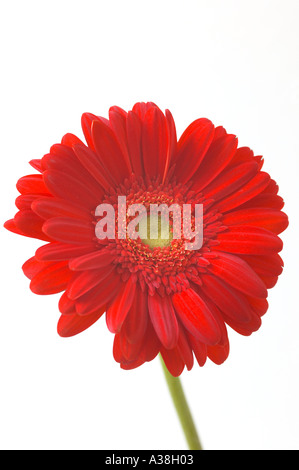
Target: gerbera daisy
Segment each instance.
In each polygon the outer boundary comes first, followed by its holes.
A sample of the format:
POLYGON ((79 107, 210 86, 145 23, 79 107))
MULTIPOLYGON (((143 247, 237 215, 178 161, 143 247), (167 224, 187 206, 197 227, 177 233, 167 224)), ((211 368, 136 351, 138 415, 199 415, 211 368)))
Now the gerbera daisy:
POLYGON ((58 322, 58 334, 64 337, 75 335, 90 327, 105 313, 108 329, 115 335, 113 351, 115 360, 125 369, 132 369, 152 360, 160 353, 170 373, 179 377, 185 366, 190 371, 195 359, 202 367, 208 358, 217 364, 224 363, 229 353, 228 326, 243 335, 249 335, 260 328, 262 316, 268 311, 267 290, 275 285, 283 265, 281 257, 282 241, 278 236, 288 225, 287 215, 281 211, 284 204, 278 193, 278 186, 262 168, 264 160, 247 147, 238 148, 238 138, 205 118, 194 120, 177 140, 174 118, 167 109, 164 114, 154 103, 137 103, 129 113, 114 105, 109 111, 109 120, 86 112, 81 118, 86 144, 73 134, 67 134, 41 159, 29 162, 38 173, 25 176, 18 181, 17 188, 21 195, 15 200, 19 212, 4 225, 10 232, 47 241, 23 266, 24 273, 31 280, 30 287, 35 294, 55 294, 63 291, 59 302, 60 318, 58 322), (203 243, 199 250, 185 250, 184 240, 172 238, 171 223, 168 239, 160 235, 156 240, 117 236, 118 228, 123 222, 118 211, 118 196, 125 196, 127 205, 141 204, 147 209, 153 204, 190 204, 193 209, 191 216, 192 224, 195 204, 203 206, 203 243), (94 230, 100 219, 95 209, 101 204, 108 204, 115 209, 115 238, 98 239, 94 230))

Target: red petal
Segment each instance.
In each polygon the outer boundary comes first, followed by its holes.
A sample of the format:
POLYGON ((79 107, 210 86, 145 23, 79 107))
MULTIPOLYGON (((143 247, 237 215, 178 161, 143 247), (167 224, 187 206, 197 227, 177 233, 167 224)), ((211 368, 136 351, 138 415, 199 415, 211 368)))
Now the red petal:
POLYGON ((275 261, 271 262, 270 260, 276 255, 266 256, 256 256, 250 255, 252 256, 241 256, 252 268, 262 280, 267 288, 268 289, 274 287, 278 280, 278 276, 282 271, 281 264, 277 265, 275 261))
POLYGON ((144 362, 153 360, 157 355, 159 351, 160 347, 160 343, 156 335, 150 322, 149 321, 147 330, 145 335, 143 339, 139 342, 134 344, 130 344, 126 339, 125 335, 121 333, 115 335, 115 338, 113 348, 113 354, 116 361, 121 363, 121 367, 127 370, 136 368, 143 364, 144 362))
POLYGON ((163 345, 167 349, 171 349, 175 347, 178 340, 179 330, 175 312, 171 301, 169 296, 162 297, 158 294, 154 292, 154 295, 148 295, 148 306, 150 318, 155 330, 158 337, 163 345))
POLYGON ((92 126, 92 135, 95 149, 103 167, 107 169, 117 183, 122 183, 124 179, 130 175, 130 171, 127 165, 124 155, 123 155, 113 132, 107 125, 100 121, 93 121, 92 126))
POLYGON ((179 336, 177 346, 177 348, 184 363, 189 371, 193 368, 194 362, 193 354, 191 345, 188 339, 187 333, 182 326, 180 326, 179 331, 179 336))
POLYGON ((212 360, 215 364, 220 365, 226 360, 229 354, 230 350, 229 342, 224 346, 218 345, 212 346, 208 346, 207 349, 207 354, 210 360, 212 360))
POLYGON ((222 223, 225 225, 238 225, 242 224, 251 225, 263 228, 278 234, 285 230, 288 225, 288 218, 286 214, 280 211, 273 209, 269 208, 249 208, 240 210, 228 213, 223 216, 222 223))
POLYGON ((74 151, 79 160, 84 167, 93 177, 101 186, 105 191, 109 191, 114 182, 112 177, 99 159, 96 153, 87 147, 83 145, 75 145, 73 148, 74 151))
POLYGON ((61 141, 61 144, 64 145, 71 147, 73 147, 73 145, 80 144, 84 145, 82 141, 76 136, 74 134, 68 133, 64 135, 61 141))
POLYGON ((175 377, 176 377, 180 376, 184 369, 185 364, 177 347, 171 350, 168 350, 164 348, 161 348, 161 355, 166 366, 169 372, 175 377))
POLYGON ((279 254, 274 254, 272 255, 242 255, 241 258, 252 267, 253 270, 261 272, 264 274, 279 276, 283 270, 283 262, 279 254))
POLYGON ((130 111, 127 116, 126 127, 127 134, 128 146, 131 162, 132 169, 134 173, 138 176, 143 175, 144 171, 143 170, 143 166, 141 148, 141 122, 139 116, 132 111, 130 111))
POLYGON ((95 150, 93 141, 91 128, 92 126, 93 121, 100 121, 109 125, 109 121, 106 119, 95 115, 91 113, 83 113, 81 120, 82 129, 87 143, 89 147, 93 150, 95 150))
POLYGON ((217 364, 222 364, 227 358, 229 354, 229 343, 227 329, 224 320, 223 315, 220 311, 211 300, 207 299, 202 292, 203 298, 211 310, 213 315, 216 320, 221 331, 221 340, 218 344, 214 345, 207 345, 206 352, 208 356, 211 360, 217 364))
POLYGON ((141 340, 145 334, 148 322, 148 312, 147 293, 143 293, 140 288, 136 289, 136 290, 132 305, 123 325, 122 330, 125 334, 127 338, 130 343, 134 343, 141 340))
POLYGON ((144 344, 141 352, 144 359, 144 360, 148 362, 152 360, 156 357, 159 352, 160 346, 160 342, 157 336, 151 323, 152 322, 148 322, 148 325, 146 333, 144 337, 144 344))
POLYGON ((257 172, 257 165, 255 161, 250 162, 242 163, 224 171, 209 184, 205 189, 204 193, 206 198, 212 198, 216 201, 225 197, 234 192, 249 181, 257 172))
POLYGON ((250 306, 246 298, 216 277, 208 274, 202 274, 201 279, 203 283, 202 289, 207 297, 216 304, 219 309, 231 318, 240 322, 245 322, 251 320, 251 311, 250 306))
POLYGON ((263 281, 268 290, 269 289, 273 288, 276 284, 278 280, 278 276, 266 275, 262 273, 258 273, 260 272, 256 271, 260 277, 263 281))
POLYGON ((257 315, 261 317, 262 316, 267 312, 269 305, 267 300, 265 299, 260 299, 253 297, 251 297, 247 296, 249 302, 253 310, 257 315))
POLYGON ((25 210, 31 210, 33 201, 34 201, 41 196, 37 194, 28 194, 24 195, 21 195, 16 198, 15 203, 16 206, 20 211, 25 210))
POLYGON ((114 266, 112 265, 109 269, 101 270, 96 270, 84 271, 77 276, 70 284, 67 290, 68 297, 73 300, 75 300, 83 295, 104 281, 110 274, 114 266))
POLYGON ((210 311, 214 319, 218 325, 220 332, 220 339, 218 343, 216 344, 223 346, 227 343, 228 339, 228 335, 226 325, 222 313, 213 301, 213 300, 209 299, 202 287, 196 286, 194 289, 198 294, 204 302, 210 311))
POLYGON ((235 225, 230 227, 228 231, 219 233, 217 239, 219 244, 213 248, 217 250, 240 254, 264 254, 266 255, 276 253, 282 250, 283 243, 278 236, 265 229, 249 225, 235 225))
POLYGON ((233 287, 242 292, 251 296, 261 298, 267 298, 267 290, 263 282, 246 262, 240 258, 236 256, 225 253, 219 253, 217 257, 210 260, 209 271, 222 279, 233 287))
POLYGON ((85 207, 90 210, 94 210, 102 200, 103 194, 102 190, 99 185, 96 187, 89 181, 88 183, 79 177, 75 177, 59 171, 53 170, 48 170, 43 173, 46 186, 54 196, 71 201, 75 204, 85 207))
POLYGON ((48 266, 39 271, 32 279, 30 284, 30 288, 35 294, 42 295, 46 295, 55 294, 62 291, 66 289, 67 285, 71 278, 72 274, 68 267, 68 263, 64 261, 59 263, 52 263, 48 266))
POLYGON ((65 291, 60 298, 58 305, 59 309, 59 311, 63 314, 76 314, 75 306, 75 302, 69 298, 66 291, 65 291))
POLYGON ((58 261, 69 260, 76 257, 81 256, 90 252, 94 250, 95 246, 90 244, 88 245, 71 245, 64 243, 52 242, 37 249, 35 255, 38 260, 43 261, 58 261))
POLYGON ((248 201, 263 191, 263 190, 267 185, 271 177, 265 172, 260 172, 237 191, 232 194, 224 199, 217 203, 217 209, 221 212, 226 212, 235 208, 242 204, 246 203, 248 201))
POLYGON ((127 338, 122 329, 120 333, 116 334, 115 337, 113 347, 113 352, 115 360, 118 362, 127 364, 127 365, 133 362, 138 362, 138 366, 145 362, 142 359, 140 362, 141 351, 143 344, 142 340, 136 343, 130 343, 127 338))
POLYGON ((248 147, 241 147, 236 150, 236 151, 234 155, 227 168, 228 169, 230 169, 236 165, 244 163, 253 162, 257 163, 254 158, 254 154, 252 150, 248 147))
POLYGON ((77 205, 70 201, 65 200, 52 197, 44 197, 36 199, 32 202, 31 208, 34 212, 43 219, 47 219, 55 217, 66 217, 77 218, 90 221, 90 212, 77 205))
POLYGON ((216 344, 220 341, 221 333, 217 322, 208 308, 199 295, 195 293, 193 289, 188 289, 180 293, 173 294, 173 303, 177 313, 186 329, 196 338, 206 344, 216 344))
POLYGON ((110 250, 107 250, 104 248, 82 256, 75 259, 70 262, 70 269, 75 270, 82 270, 97 269, 105 267, 113 263, 114 257, 110 250))
POLYGON ((132 276, 131 276, 117 296, 113 301, 111 305, 108 309, 106 315, 106 320, 109 331, 113 333, 119 332, 122 325, 133 303, 134 298, 136 289, 136 280, 133 280, 132 276))
POLYGON ((98 309, 106 308, 108 303, 116 296, 122 286, 122 283, 119 277, 113 271, 105 280, 105 281, 100 287, 96 286, 92 289, 80 297, 76 301, 76 310, 79 315, 86 315, 98 309))
POLYGON ((38 261, 35 257, 32 257, 25 262, 22 267, 25 276, 31 280, 36 274, 46 267, 51 263, 46 262, 42 262, 38 261))
POLYGON ((165 166, 163 178, 162 182, 164 183, 165 180, 167 176, 167 173, 170 167, 173 162, 174 157, 176 153, 177 147, 177 137, 175 123, 172 115, 170 111, 166 109, 165 114, 167 127, 168 137, 168 146, 165 166))
POLYGON ((32 159, 29 163, 32 167, 41 173, 42 172, 41 159, 32 159))
MULTIPOLYGON (((130 364, 128 368, 132 368, 137 367, 144 362, 153 360, 157 355, 161 346, 153 327, 151 323, 152 322, 148 322, 147 330, 142 341, 142 347, 139 353, 138 360, 137 358, 136 364, 130 364)), ((124 364, 122 363, 121 367, 123 368, 124 364)))
POLYGON ((219 138, 223 137, 228 134, 227 133, 224 127, 222 126, 218 126, 215 128, 214 139, 212 140, 217 140, 219 138))
POLYGON ((63 243, 78 244, 88 244, 92 242, 95 238, 95 233, 93 224, 85 221, 64 217, 55 217, 57 218, 52 218, 44 222, 43 229, 44 233, 50 237, 55 240, 63 243))
POLYGON ((42 229, 44 221, 38 216, 30 210, 25 210, 17 213, 14 218, 14 221, 18 229, 24 234, 29 237, 40 239, 46 241, 51 241, 51 237, 44 233, 42 229))
POLYGON ((133 106, 132 111, 138 115, 141 120, 144 120, 146 112, 152 108, 158 108, 158 107, 155 103, 151 102, 140 102, 138 103, 137 103, 133 106))
POLYGON ((214 133, 214 126, 208 119, 202 118, 195 121, 185 130, 178 142, 178 152, 176 158, 176 173, 182 183, 186 183, 195 173, 202 161, 213 139, 214 133))
POLYGON ((19 179, 16 186, 18 190, 21 194, 49 194, 49 192, 45 185, 45 184, 43 180, 43 176, 39 174, 36 174, 32 175, 28 175, 23 177, 19 179))
POLYGON ((129 154, 128 149, 128 145, 126 128, 127 114, 124 110, 116 106, 114 106, 109 109, 109 118, 111 127, 114 132, 115 136, 123 154, 128 168, 132 173, 132 168, 129 154))
MULTIPOLYGON (((44 156, 42 160, 42 165, 44 170, 54 170, 72 177, 76 180, 80 181, 82 185, 89 189, 90 193, 92 191, 97 195, 103 195, 103 191, 93 176, 81 163, 77 157, 73 149, 65 145, 55 144, 50 148, 50 154, 44 156)), ((76 143, 73 147, 77 146, 83 146, 83 144, 76 143)))
POLYGON ((43 171, 49 170, 53 170, 61 172, 74 178, 79 180, 87 186, 89 185, 97 190, 97 186, 94 179, 82 165, 75 154, 73 149, 65 145, 60 144, 56 144, 51 147, 49 154, 45 155, 42 159, 42 163, 43 171))
POLYGON ((268 185, 267 185, 263 191, 263 193, 276 194, 278 193, 278 189, 279 189, 277 184, 274 180, 270 178, 268 185))
POLYGON ((207 345, 201 342, 196 339, 189 333, 188 335, 189 339, 189 341, 193 350, 195 357, 200 367, 203 367, 206 362, 207 356, 207 345))
POLYGON ((229 326, 240 334, 246 336, 248 336, 259 329, 261 325, 261 320, 259 316, 253 313, 252 317, 250 321, 251 322, 243 323, 237 322, 232 320, 228 318, 226 318, 226 322, 229 326))
POLYGON ((153 177, 157 177, 157 175, 163 176, 166 164, 167 157, 168 141, 167 129, 165 116, 160 109, 156 107, 152 107, 146 112, 143 123, 142 130, 142 146, 143 162, 146 175, 153 177))
POLYGON ((44 172, 44 177, 46 185, 53 195, 59 198, 69 200, 80 206, 86 207, 90 210, 94 210, 102 199, 102 193, 95 194, 90 189, 84 182, 72 176, 59 171, 53 170, 48 170, 44 172))
POLYGON ((254 197, 244 204, 242 205, 242 209, 251 208, 257 208, 259 207, 280 210, 284 207, 284 203, 283 199, 279 196, 275 194, 268 194, 262 193, 254 197))
POLYGON ((84 317, 74 314, 61 315, 61 316, 58 322, 57 328, 58 334, 62 337, 69 337, 77 334, 83 331, 88 328, 98 320, 103 314, 105 310, 101 310, 90 314, 84 317))
POLYGON ((204 188, 219 175, 228 164, 232 158, 237 148, 238 142, 236 136, 232 135, 226 135, 218 139, 212 143, 199 167, 198 171, 194 176, 194 182, 192 188, 195 191, 200 191, 204 188))
POLYGON ((14 220, 15 219, 9 219, 11 220, 7 220, 4 224, 4 228, 5 228, 10 231, 10 232, 15 233, 19 235, 25 236, 29 236, 30 235, 25 235, 17 226, 14 220))

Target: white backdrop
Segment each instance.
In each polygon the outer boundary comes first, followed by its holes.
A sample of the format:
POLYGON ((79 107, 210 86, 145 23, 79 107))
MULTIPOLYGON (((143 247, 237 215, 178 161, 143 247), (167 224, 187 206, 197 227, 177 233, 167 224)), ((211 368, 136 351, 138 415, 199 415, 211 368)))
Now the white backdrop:
MULTIPOLYGON (((224 365, 218 367, 210 362, 204 367, 183 373, 182 379, 205 449, 299 449, 298 408, 299 378, 298 330, 299 326, 298 291, 298 124, 299 89, 298 38, 299 4, 297 0, 188 0, 114 1, 91 0, 12 1, 0 3, 0 45, 1 223, 14 215, 15 184, 18 178, 32 171, 27 161, 40 157, 68 131, 81 137, 80 116, 85 111, 106 116, 111 104, 130 109, 136 101, 155 101, 162 109, 169 108, 173 112, 179 135, 193 119, 205 116, 238 136, 240 145, 247 145, 265 158, 265 168, 278 183, 290 221, 290 228, 283 234, 285 270, 276 286, 269 294, 270 307, 259 332, 248 338, 230 332, 231 354, 224 365)), ((107 330, 104 318, 88 330, 74 338, 62 339, 56 333, 59 295, 40 297, 31 293, 20 266, 43 243, 11 234, 0 227, 1 245, 0 416, 0 448, 8 449, 185 449, 186 445, 165 384, 158 359, 134 371, 122 371, 112 358, 112 336, 107 330)))

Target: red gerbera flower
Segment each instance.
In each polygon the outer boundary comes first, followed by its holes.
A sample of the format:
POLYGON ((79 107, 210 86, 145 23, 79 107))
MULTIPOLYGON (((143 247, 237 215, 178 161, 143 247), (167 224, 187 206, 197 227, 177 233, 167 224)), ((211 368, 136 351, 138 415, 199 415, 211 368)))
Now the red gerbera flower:
POLYGON ((282 248, 282 242, 278 236, 288 225, 287 216, 281 210, 284 204, 278 193, 278 186, 262 168, 263 160, 247 147, 238 148, 237 138, 222 127, 216 127, 207 119, 198 119, 189 126, 178 141, 173 116, 167 109, 164 115, 154 103, 138 103, 128 113, 118 107, 111 107, 108 120, 88 113, 82 115, 82 126, 87 145, 74 135, 66 134, 60 144, 55 144, 43 158, 29 162, 39 173, 25 176, 18 181, 17 188, 21 194, 15 201, 19 212, 4 225, 7 229, 22 235, 47 241, 23 266, 24 273, 31 280, 30 287, 35 294, 51 294, 63 292, 59 302, 60 317, 57 331, 63 337, 77 334, 89 327, 106 312, 107 327, 115 335, 113 352, 115 360, 125 369, 131 369, 153 359, 160 352, 170 373, 179 376, 185 367, 190 371, 195 358, 201 367, 208 358, 220 365, 229 355, 227 325, 243 335, 249 335, 261 326, 261 318, 267 311, 267 289, 274 287, 284 263, 278 253, 282 248), (116 210, 119 195, 126 196, 127 204, 142 204, 147 208, 152 204, 203 204, 203 244, 199 250, 186 250, 182 240, 157 241, 154 245, 148 240, 121 238, 99 240, 94 233, 98 219, 95 210, 100 203, 111 204, 116 210))

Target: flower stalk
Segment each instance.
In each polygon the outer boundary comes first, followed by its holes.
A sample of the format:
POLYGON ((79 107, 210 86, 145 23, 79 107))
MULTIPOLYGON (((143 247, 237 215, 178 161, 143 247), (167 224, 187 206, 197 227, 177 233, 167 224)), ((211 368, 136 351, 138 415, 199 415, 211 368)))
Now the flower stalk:
POLYGON ((163 370, 168 387, 175 407, 187 442, 188 446, 190 450, 203 450, 195 425, 190 409, 188 405, 180 379, 171 375, 166 366, 163 360, 161 354, 160 356, 163 370))

